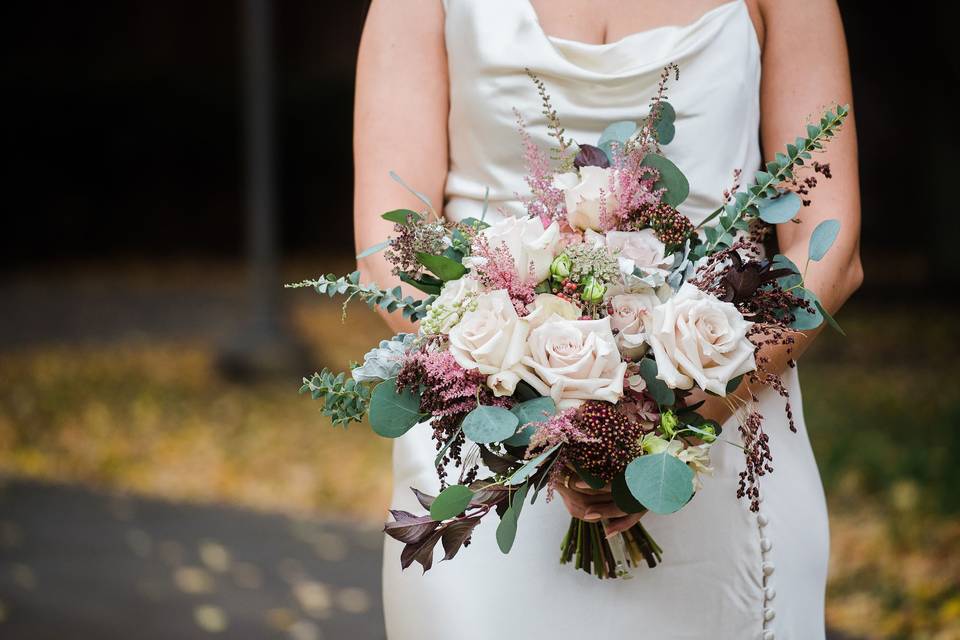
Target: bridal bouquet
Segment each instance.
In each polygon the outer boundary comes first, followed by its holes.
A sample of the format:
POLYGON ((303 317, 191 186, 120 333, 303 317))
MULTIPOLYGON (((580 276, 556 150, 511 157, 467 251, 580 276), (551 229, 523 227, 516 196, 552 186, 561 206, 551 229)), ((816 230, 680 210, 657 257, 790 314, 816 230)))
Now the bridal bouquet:
MULTIPOLYGON (((395 235, 360 256, 383 250, 398 278, 426 294, 419 300, 360 281, 359 272, 298 283, 330 296, 345 295, 419 322, 419 331, 380 342, 348 373, 321 372, 305 379, 302 389, 323 403, 323 413, 342 425, 367 419, 376 434, 395 439, 427 420, 437 447, 435 462, 443 490, 434 496, 412 489, 427 514, 393 510, 384 532, 405 544, 400 560, 404 569, 416 561, 429 570, 438 542, 449 560, 469 543, 477 523, 494 512, 500 517, 495 538, 504 554, 513 546, 523 505, 545 489, 546 498, 572 474, 597 489, 609 486, 614 502, 625 512, 673 513, 687 505, 710 468, 710 449, 722 438, 720 425, 700 415, 691 395, 697 390, 725 398, 738 418, 739 439, 726 440, 746 453, 738 493, 757 510, 758 479, 772 470, 769 440, 756 407, 756 389, 767 384, 789 400, 781 380, 760 354, 762 344, 792 344, 794 333, 827 322, 840 329, 804 282, 804 271, 781 254, 766 260, 761 246, 772 225, 794 219, 820 176, 830 178, 829 166, 811 160, 840 127, 849 111, 837 105, 741 187, 738 172, 720 207, 698 226, 679 211, 689 191, 688 181, 664 151, 675 133, 675 111, 664 95, 674 65, 665 68, 647 117, 637 122, 613 122, 593 145, 567 138, 542 82, 533 75, 556 146, 549 155, 534 144, 517 114, 530 194, 521 198, 529 215, 486 222, 486 204, 474 219, 445 221, 422 194, 423 211, 395 210, 382 215, 394 224, 395 235)), ((654 567, 663 552, 641 524, 607 540, 602 523, 573 520, 561 544, 560 560, 602 578, 623 576, 642 562, 654 567)), ((813 231, 808 260, 821 260, 836 236, 840 223, 828 219, 813 231)))

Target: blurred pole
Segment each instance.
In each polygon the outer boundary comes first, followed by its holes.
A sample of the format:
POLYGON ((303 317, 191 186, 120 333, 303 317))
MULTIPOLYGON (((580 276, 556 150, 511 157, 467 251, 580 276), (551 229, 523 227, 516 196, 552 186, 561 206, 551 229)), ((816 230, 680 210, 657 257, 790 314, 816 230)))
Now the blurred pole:
POLYGON ((245 327, 224 349, 220 361, 222 370, 232 377, 245 379, 281 373, 292 373, 302 365, 305 356, 285 326, 283 309, 279 297, 282 287, 278 265, 278 235, 275 180, 276 176, 274 134, 274 72, 272 34, 273 28, 271 0, 242 0, 242 57, 244 68, 244 116, 246 204, 246 257, 248 273, 249 316, 245 327))

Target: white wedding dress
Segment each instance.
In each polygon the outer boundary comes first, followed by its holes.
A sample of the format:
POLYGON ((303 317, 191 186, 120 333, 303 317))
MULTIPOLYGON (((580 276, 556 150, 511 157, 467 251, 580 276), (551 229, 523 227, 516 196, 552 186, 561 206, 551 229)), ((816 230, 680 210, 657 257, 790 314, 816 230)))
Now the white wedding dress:
MULTIPOLYGON (((400 571, 401 543, 386 537, 383 574, 385 616, 389 640, 458 640, 603 638, 816 640, 824 638, 824 594, 828 554, 828 524, 823 490, 803 420, 796 369, 786 372, 798 433, 789 432, 782 399, 769 389, 761 394, 761 408, 774 457, 774 474, 762 477, 760 513, 750 513, 748 501, 736 499, 738 475, 745 465, 741 450, 719 442, 712 450, 714 471, 688 506, 672 516, 647 515, 642 521, 664 550, 663 563, 654 569, 636 568, 632 580, 602 580, 558 563, 560 544, 570 519, 560 499, 525 506, 513 551, 504 556, 495 544, 495 515, 476 528, 471 545, 450 562, 438 562, 424 575, 417 564, 400 571)), ((525 116, 531 136, 544 148, 550 147, 539 97, 523 67, 529 67, 545 83, 569 137, 592 144, 608 123, 644 117, 664 65, 675 61, 680 67, 680 81, 670 80, 669 100, 677 111, 676 137, 664 151, 690 178, 691 193, 680 209, 696 223, 714 210, 737 167, 749 176, 762 165, 758 140, 760 48, 744 1, 721 4, 692 23, 641 31, 613 43, 594 45, 545 35, 528 0, 446 0, 446 39, 450 82, 449 159, 445 212, 451 220, 479 215, 486 187, 490 189, 490 214, 524 214, 516 196, 527 192, 513 107, 525 116)), ((432 464, 436 448, 424 423, 395 442, 393 507, 422 513, 409 487, 435 492, 439 484, 432 464)), ((723 426, 726 437, 739 441, 737 426, 732 421, 723 426)))

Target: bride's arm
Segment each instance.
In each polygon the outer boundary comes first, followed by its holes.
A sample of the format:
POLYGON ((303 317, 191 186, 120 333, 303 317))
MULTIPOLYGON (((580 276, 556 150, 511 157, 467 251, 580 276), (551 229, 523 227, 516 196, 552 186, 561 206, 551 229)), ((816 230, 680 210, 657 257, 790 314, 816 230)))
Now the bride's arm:
MULTIPOLYGON (((823 220, 832 218, 840 220, 842 230, 824 260, 809 263, 805 285, 815 292, 829 312, 835 313, 861 284, 863 276, 859 255, 860 206, 857 152, 848 58, 842 24, 835 0, 758 0, 764 23, 763 70, 761 89, 761 133, 764 158, 771 158, 804 131, 805 122, 818 119, 824 110, 833 104, 851 104, 851 112, 841 133, 826 146, 827 151, 814 157, 822 163, 830 163, 834 177, 828 180, 821 178, 811 197, 811 206, 802 208, 798 223, 780 224, 777 229, 779 250, 802 269, 806 261, 810 233, 823 220)), ((609 518, 606 529, 609 534, 625 531, 641 518, 641 514, 623 514, 612 502, 578 482, 575 489, 558 490, 572 515, 589 520, 609 518)), ((782 345, 761 349, 760 357, 768 359, 765 369, 782 373, 790 358, 797 359, 821 329, 799 333, 790 353, 782 345)), ((701 413, 722 423, 732 414, 725 400, 701 393, 697 399, 705 400, 701 413)), ((747 396, 742 388, 736 392, 741 397, 747 396)))
MULTIPOLYGON (((386 239, 394 225, 379 218, 383 212, 398 208, 423 209, 423 204, 388 176, 391 169, 414 188, 428 196, 438 211, 442 211, 444 186, 448 165, 447 130, 448 102, 448 82, 444 33, 444 12, 440 0, 373 0, 363 30, 358 57, 354 117, 354 231, 357 253, 386 239)), ((357 261, 364 282, 374 282, 385 288, 399 284, 381 253, 357 261)), ((383 313, 394 331, 410 331, 413 326, 398 315, 383 313)), ((422 297, 420 293, 412 290, 413 296, 422 297)))
MULTIPOLYGON (((779 250, 802 269, 806 263, 810 234, 821 221, 833 218, 841 222, 840 234, 823 260, 809 263, 805 279, 806 287, 814 291, 829 312, 835 313, 861 284, 863 275, 859 252, 860 220, 860 199, 855 121, 847 50, 841 17, 835 0, 758 0, 763 22, 762 78, 760 95, 762 148, 764 157, 770 159, 803 132, 805 123, 818 120, 824 110, 834 104, 851 104, 851 111, 840 134, 825 145, 826 152, 814 154, 814 160, 831 165, 832 180, 817 174, 818 183, 809 196, 811 206, 803 207, 797 222, 780 224, 776 228, 779 250)), ((791 358, 798 359, 822 328, 796 334, 796 342, 789 353, 784 346, 764 348, 759 355, 770 360, 764 367, 773 372, 782 372, 791 358)), ((720 399, 709 397, 706 412, 722 422, 731 412, 720 399)))

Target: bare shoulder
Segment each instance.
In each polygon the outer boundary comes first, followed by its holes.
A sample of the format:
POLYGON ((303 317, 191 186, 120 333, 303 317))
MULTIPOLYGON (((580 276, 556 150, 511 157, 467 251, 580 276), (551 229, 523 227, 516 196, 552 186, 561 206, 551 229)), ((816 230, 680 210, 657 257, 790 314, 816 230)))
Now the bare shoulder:
POLYGON ((400 36, 435 35, 443 31, 445 13, 443 0, 371 0, 365 24, 365 30, 373 32, 377 35, 388 36, 392 34, 400 36))
POLYGON ((778 41, 805 41, 815 48, 822 40, 834 38, 838 32, 842 33, 842 21, 837 0, 804 0, 800 2, 793 0, 745 0, 757 30, 761 45, 765 51, 772 38, 778 41))

